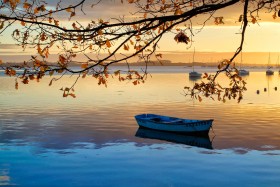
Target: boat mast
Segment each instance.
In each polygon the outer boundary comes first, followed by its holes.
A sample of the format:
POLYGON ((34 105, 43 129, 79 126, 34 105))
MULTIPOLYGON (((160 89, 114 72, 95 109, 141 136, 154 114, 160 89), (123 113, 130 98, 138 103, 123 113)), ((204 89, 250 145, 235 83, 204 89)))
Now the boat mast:
POLYGON ((193 73, 194 71, 194 62, 195 52, 195 48, 194 46, 193 59, 193 67, 192 65, 193 69, 193 73))
POLYGON ((239 68, 241 71, 241 68, 243 60, 242 55, 242 50, 240 54, 241 56, 240 66, 239 68))
POLYGON ((279 56, 278 54, 277 61, 277 68, 279 68, 279 56))
POLYGON ((268 65, 268 69, 270 69, 270 65, 269 67, 270 63, 270 52, 269 52, 268 65))

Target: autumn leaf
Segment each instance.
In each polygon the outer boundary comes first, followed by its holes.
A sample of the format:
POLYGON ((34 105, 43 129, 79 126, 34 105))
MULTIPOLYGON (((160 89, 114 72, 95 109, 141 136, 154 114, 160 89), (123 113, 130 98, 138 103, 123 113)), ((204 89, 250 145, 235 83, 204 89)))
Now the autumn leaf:
POLYGON ((129 46, 125 44, 124 45, 124 50, 128 50, 127 51, 129 50, 129 46))
POLYGON ((1 22, 0 23, 0 30, 4 28, 4 21, 3 21, 1 22))
POLYGON ((156 57, 162 58, 162 54, 160 53, 155 55, 157 56, 156 57))
POLYGON ((67 13, 68 12, 72 12, 72 8, 71 7, 67 7, 69 8, 66 8, 67 13))
POLYGON ((25 2, 24 4, 23 2, 23 8, 28 9, 31 7, 31 4, 25 2))
POLYGON ((217 25, 222 24, 224 24, 223 19, 223 17, 215 17, 215 21, 213 22, 217 25))
POLYGON ((41 41, 45 41, 47 38, 45 33, 43 32, 41 35, 40 39, 41 41))
POLYGON ((46 49, 45 47, 43 51, 45 56, 47 58, 48 58, 50 53, 49 52, 49 48, 47 46, 46 49))
POLYGON ((69 93, 68 95, 74 98, 76 98, 76 95, 72 93, 69 93))
POLYGON ((37 45, 37 52, 42 56, 43 56, 43 52, 40 46, 41 45, 37 45))
POLYGON ((41 72, 45 72, 46 70, 46 66, 41 66, 40 69, 41 72))
POLYGON ((58 26, 59 26, 59 21, 58 20, 54 20, 55 25, 58 26))
POLYGON ((67 92, 66 94, 64 90, 63 95, 63 97, 67 97, 68 96, 67 92))
POLYGON ((203 78, 207 78, 208 76, 207 72, 206 74, 205 72, 203 78))
POLYGON ((144 13, 143 17, 146 19, 147 17, 147 13, 144 13))
POLYGON ((255 17, 253 16, 251 16, 252 20, 252 22, 254 25, 257 21, 255 17))
POLYGON ((82 41, 83 38, 82 35, 80 35, 77 37, 77 41, 82 41))
POLYGON ((88 67, 88 63, 83 63, 82 65, 81 63, 81 68, 84 69, 86 69, 88 67))
POLYGON ((179 8, 177 8, 174 13, 174 15, 181 15, 183 13, 181 9, 179 8))
POLYGON ((90 51, 91 50, 93 49, 93 45, 91 43, 89 46, 90 51))
POLYGON ((18 82, 16 80, 15 85, 15 89, 18 90, 18 82))
POLYGON ((243 18, 243 15, 240 15, 238 21, 239 22, 241 22, 243 18))
POLYGON ((23 26, 25 26, 27 24, 23 21, 22 21, 19 23, 23 26))
POLYGON ((22 81, 23 84, 28 84, 29 82, 28 78, 26 76, 22 81))
POLYGON ((103 33, 101 29, 98 30, 98 35, 102 35, 103 33))
POLYGON ((49 72, 50 77, 51 76, 55 73, 54 72, 53 70, 49 72))
POLYGON ((66 59, 63 55, 59 55, 59 62, 63 64, 65 64, 66 60, 66 59))
POLYGON ((53 81, 53 79, 52 79, 49 84, 49 86, 51 86, 53 81))
POLYGON ((106 45, 109 49, 111 46, 111 44, 109 40, 107 38, 106 43, 106 45))
POLYGON ((75 16, 77 14, 75 12, 71 12, 70 17, 70 18, 75 16))
POLYGON ((114 72, 115 77, 116 76, 120 75, 120 70, 118 70, 114 72))
POLYGON ((142 46, 140 45, 138 45, 133 48, 137 51, 138 51, 142 49, 142 46))
POLYGON ((277 18, 276 13, 275 11, 273 15, 272 14, 273 19, 276 19, 277 18))
POLYGON ((82 78, 85 78, 86 77, 88 72, 86 70, 84 73, 83 71, 82 78))
POLYGON ((180 43, 184 43, 188 44, 189 41, 190 43, 190 39, 189 38, 185 33, 181 32, 177 34, 174 38, 175 41, 179 43, 182 42, 180 43))
POLYGON ((37 7, 34 9, 34 14, 37 14, 39 11, 37 7))

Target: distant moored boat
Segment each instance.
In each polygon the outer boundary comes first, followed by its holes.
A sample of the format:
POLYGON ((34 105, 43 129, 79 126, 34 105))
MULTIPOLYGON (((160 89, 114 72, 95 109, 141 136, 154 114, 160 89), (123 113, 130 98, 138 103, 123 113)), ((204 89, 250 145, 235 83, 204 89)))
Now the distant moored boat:
POLYGON ((245 76, 249 75, 249 71, 244 69, 241 69, 243 60, 242 55, 242 50, 241 52, 241 56, 240 67, 238 72, 239 76, 245 76))
POLYGON ((270 69, 267 69, 266 71, 266 75, 273 75, 274 73, 274 71, 270 69))
POLYGON ((194 71, 193 71, 189 73, 189 77, 192 78, 201 78, 202 74, 194 71))
POLYGON ((270 54, 269 52, 268 64, 266 72, 266 75, 273 75, 274 73, 275 72, 271 69, 272 67, 270 65, 270 54))
POLYGON ((194 70, 194 59, 195 53, 195 49, 194 47, 193 58, 193 62, 192 69, 193 67, 192 72, 189 73, 189 78, 194 79, 196 79, 201 78, 202 74, 195 71, 194 70))
POLYGON ((244 69, 241 69, 238 71, 240 76, 244 76, 249 75, 249 71, 248 71, 244 69))

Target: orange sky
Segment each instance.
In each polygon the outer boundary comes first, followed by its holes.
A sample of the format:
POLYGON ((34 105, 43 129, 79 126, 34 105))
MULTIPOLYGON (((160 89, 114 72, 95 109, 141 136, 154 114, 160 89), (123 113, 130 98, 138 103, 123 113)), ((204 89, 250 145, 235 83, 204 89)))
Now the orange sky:
MULTIPOLYGON (((180 53, 192 52, 194 46, 197 52, 196 61, 210 61, 223 58, 230 58, 224 55, 215 53, 207 56, 198 53, 201 52, 234 52, 240 43, 240 34, 236 34, 240 32, 240 26, 236 22, 239 16, 242 12, 241 4, 216 12, 215 16, 223 16, 225 24, 220 26, 214 25, 213 19, 209 21, 208 25, 203 30, 203 31, 197 34, 192 38, 193 42, 192 46, 183 44, 177 44, 174 40, 175 33, 168 33, 161 39, 159 51, 167 51, 170 53, 169 58, 173 55, 172 60, 176 62, 181 61, 189 61, 189 59, 185 59, 185 55, 180 53)), ((266 14, 261 14, 261 18, 258 22, 258 24, 249 24, 247 31, 243 51, 246 52, 263 52, 265 53, 260 53, 254 57, 254 55, 244 53, 244 63, 263 63, 267 61, 268 52, 273 52, 278 53, 280 49, 278 42, 280 38, 280 17, 274 20, 271 12, 266 14)), ((102 1, 98 6, 91 9, 90 6, 85 6, 86 15, 78 11, 75 19, 83 23, 85 23, 90 20, 104 17, 107 18, 121 16, 120 12, 129 19, 133 16, 129 13, 136 9, 131 4, 120 4, 119 1, 102 1)), ((23 55, 31 54, 34 51, 28 49, 24 52, 20 49, 15 50, 13 46, 2 45, 5 44, 13 44, 10 34, 16 27, 16 25, 6 31, 3 36, 0 36, 0 58, 6 61, 16 61, 23 58, 23 55)), ((199 28, 199 24, 203 21, 201 16, 193 20, 194 26, 194 32, 199 28)), ((67 16, 61 14, 62 20, 66 20, 67 16)), ((61 25, 67 25, 67 22, 61 21, 61 25)), ((53 50, 53 54, 57 53, 53 50)), ((272 62, 275 57, 272 57, 272 62)), ((50 4, 53 0, 49 1, 50 4)), ((69 1, 70 3, 75 1, 69 1)))

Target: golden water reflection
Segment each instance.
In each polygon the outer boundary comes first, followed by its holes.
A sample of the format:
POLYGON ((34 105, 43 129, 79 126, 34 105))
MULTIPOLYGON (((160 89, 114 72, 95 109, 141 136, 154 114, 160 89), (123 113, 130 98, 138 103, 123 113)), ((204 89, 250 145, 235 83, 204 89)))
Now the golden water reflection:
MULTIPOLYGON (((10 143, 16 141, 20 144, 31 142, 40 142, 41 149, 35 150, 39 153, 51 148, 59 150, 85 146, 83 142, 95 144, 96 148, 104 146, 111 142, 135 142, 138 147, 144 144, 151 144, 155 142, 167 142, 138 138, 134 136, 138 128, 133 116, 142 113, 154 113, 185 118, 200 119, 214 118, 214 129, 216 136, 212 145, 216 149, 221 149, 241 147, 248 149, 267 150, 280 149, 280 77, 276 74, 268 78, 264 72, 250 72, 250 75, 244 78, 248 83, 248 90, 240 104, 235 101, 228 101, 224 104, 206 98, 200 103, 182 95, 184 86, 192 86, 195 81, 189 79, 186 73, 156 73, 143 84, 135 86, 130 82, 119 83, 117 79, 110 78, 108 87, 98 86, 96 80, 92 78, 86 78, 80 81, 75 88, 77 97, 76 99, 62 97, 61 87, 71 86, 76 77, 67 77, 49 87, 48 84, 49 80, 44 80, 40 83, 33 82, 29 85, 20 85, 18 92, 14 88, 13 78, 0 77, 0 107, 1 143, 10 143), (256 94, 258 89, 260 93, 256 94)), ((210 131, 210 138, 215 135, 210 131)))

